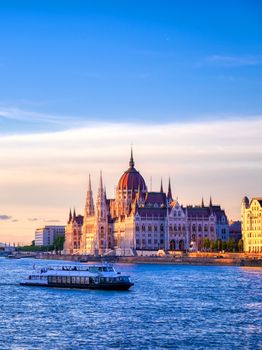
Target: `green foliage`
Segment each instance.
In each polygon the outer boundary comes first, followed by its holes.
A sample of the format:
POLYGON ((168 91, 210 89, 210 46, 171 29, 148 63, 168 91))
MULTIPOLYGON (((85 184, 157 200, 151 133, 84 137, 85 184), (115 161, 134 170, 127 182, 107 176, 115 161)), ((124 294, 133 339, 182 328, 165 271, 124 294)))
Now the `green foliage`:
POLYGON ((222 250, 225 251, 227 250, 227 242, 223 241, 222 244, 222 250))
POLYGON ((206 250, 210 249, 211 242, 210 241, 208 238, 205 238, 204 241, 204 247, 206 250))
POLYGON ((17 247, 18 252, 19 251, 34 252, 43 252, 52 251, 54 250, 54 246, 53 245, 43 246, 39 246, 31 245, 29 246, 25 246, 17 247))
POLYGON ((238 242, 238 250, 239 252, 243 252, 243 241, 241 238, 238 242))
POLYGON ((231 252, 235 251, 235 242, 231 239, 229 239, 227 243, 227 249, 230 253, 231 252))
POLYGON ((63 235, 59 235, 61 236, 57 236, 54 241, 53 245, 55 250, 59 251, 63 250, 64 243, 65 239, 65 236, 63 235))

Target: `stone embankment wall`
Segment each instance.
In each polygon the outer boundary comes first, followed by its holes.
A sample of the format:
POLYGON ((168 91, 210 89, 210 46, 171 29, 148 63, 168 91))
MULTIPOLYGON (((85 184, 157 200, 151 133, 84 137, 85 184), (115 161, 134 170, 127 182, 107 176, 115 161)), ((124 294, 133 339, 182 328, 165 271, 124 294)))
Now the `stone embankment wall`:
POLYGON ((38 254, 37 258, 44 259, 66 260, 70 261, 79 262, 99 262, 103 261, 115 263, 140 263, 175 264, 206 265, 217 265, 240 266, 251 266, 262 267, 262 255, 256 255, 241 253, 192 253, 182 254, 178 252, 178 254, 168 255, 162 257, 152 256, 144 256, 122 257, 115 257, 105 258, 90 256, 68 255, 38 254))

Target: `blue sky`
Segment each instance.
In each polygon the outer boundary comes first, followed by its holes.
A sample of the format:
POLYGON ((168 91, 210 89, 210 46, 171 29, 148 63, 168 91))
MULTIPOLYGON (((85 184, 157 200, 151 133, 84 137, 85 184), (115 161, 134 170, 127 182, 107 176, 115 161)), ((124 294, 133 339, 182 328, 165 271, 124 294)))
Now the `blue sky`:
POLYGON ((262 1, 107 1, 16 1, 8 0, 0 2, 0 133, 57 130, 69 127, 74 122, 107 121, 111 122, 140 121, 153 123, 180 122, 205 119, 244 118, 260 114, 262 105, 262 1), (51 123, 49 115, 57 119, 51 123))

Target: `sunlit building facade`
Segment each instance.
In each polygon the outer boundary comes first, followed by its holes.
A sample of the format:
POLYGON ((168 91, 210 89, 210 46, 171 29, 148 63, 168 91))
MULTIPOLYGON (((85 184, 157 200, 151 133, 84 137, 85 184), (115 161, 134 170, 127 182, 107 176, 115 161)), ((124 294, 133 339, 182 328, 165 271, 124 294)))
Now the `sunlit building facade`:
POLYGON ((38 246, 46 246, 51 245, 53 244, 56 237, 65 235, 65 226, 59 226, 55 225, 51 226, 47 225, 43 227, 41 227, 36 229, 35 234, 35 245, 38 246))
POLYGON ((166 194, 161 183, 159 192, 148 191, 146 183, 141 174, 136 170, 132 150, 129 167, 120 178, 117 185, 114 199, 108 199, 103 184, 102 174, 100 174, 100 182, 96 202, 94 203, 90 176, 84 212, 83 222, 77 221, 77 216, 70 213, 66 229, 65 252, 70 253, 78 252, 82 254, 100 254, 135 255, 142 251, 156 251, 161 250, 170 251, 198 250, 203 249, 205 237, 214 242, 218 238, 224 241, 228 240, 229 230, 227 216, 220 206, 213 205, 210 197, 210 204, 205 206, 203 200, 201 206, 190 206, 184 207, 173 197, 170 180, 166 194))
POLYGON ((242 236, 244 247, 244 251, 250 253, 262 253, 262 197, 253 198, 249 203, 249 198, 244 197, 242 201, 241 210, 242 232, 242 236))

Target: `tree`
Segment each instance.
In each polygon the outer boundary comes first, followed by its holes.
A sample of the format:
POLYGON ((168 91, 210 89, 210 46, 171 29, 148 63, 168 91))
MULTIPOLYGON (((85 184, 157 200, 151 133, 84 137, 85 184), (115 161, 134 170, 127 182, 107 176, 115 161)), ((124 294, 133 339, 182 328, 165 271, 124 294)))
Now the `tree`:
POLYGON ((211 243, 209 239, 207 238, 205 238, 204 241, 204 246, 205 250, 209 250, 210 248, 211 243))
POLYGON ((225 251, 227 250, 227 242, 223 241, 222 244, 222 250, 225 251))
POLYGON ((239 252, 243 252, 243 241, 241 238, 238 242, 238 250, 239 252))
POLYGON ((64 243, 65 239, 65 236, 64 235, 61 235, 57 236, 54 240, 54 241, 53 245, 55 250, 59 251, 63 250, 64 243))
POLYGON ((221 251, 222 246, 222 242, 221 239, 217 239, 217 250, 220 251, 221 251))
POLYGON ((227 248, 229 252, 233 252, 235 247, 234 241, 231 239, 229 239, 227 243, 227 248))
POLYGON ((214 243, 213 247, 215 252, 216 251, 218 250, 218 240, 215 240, 214 243))

